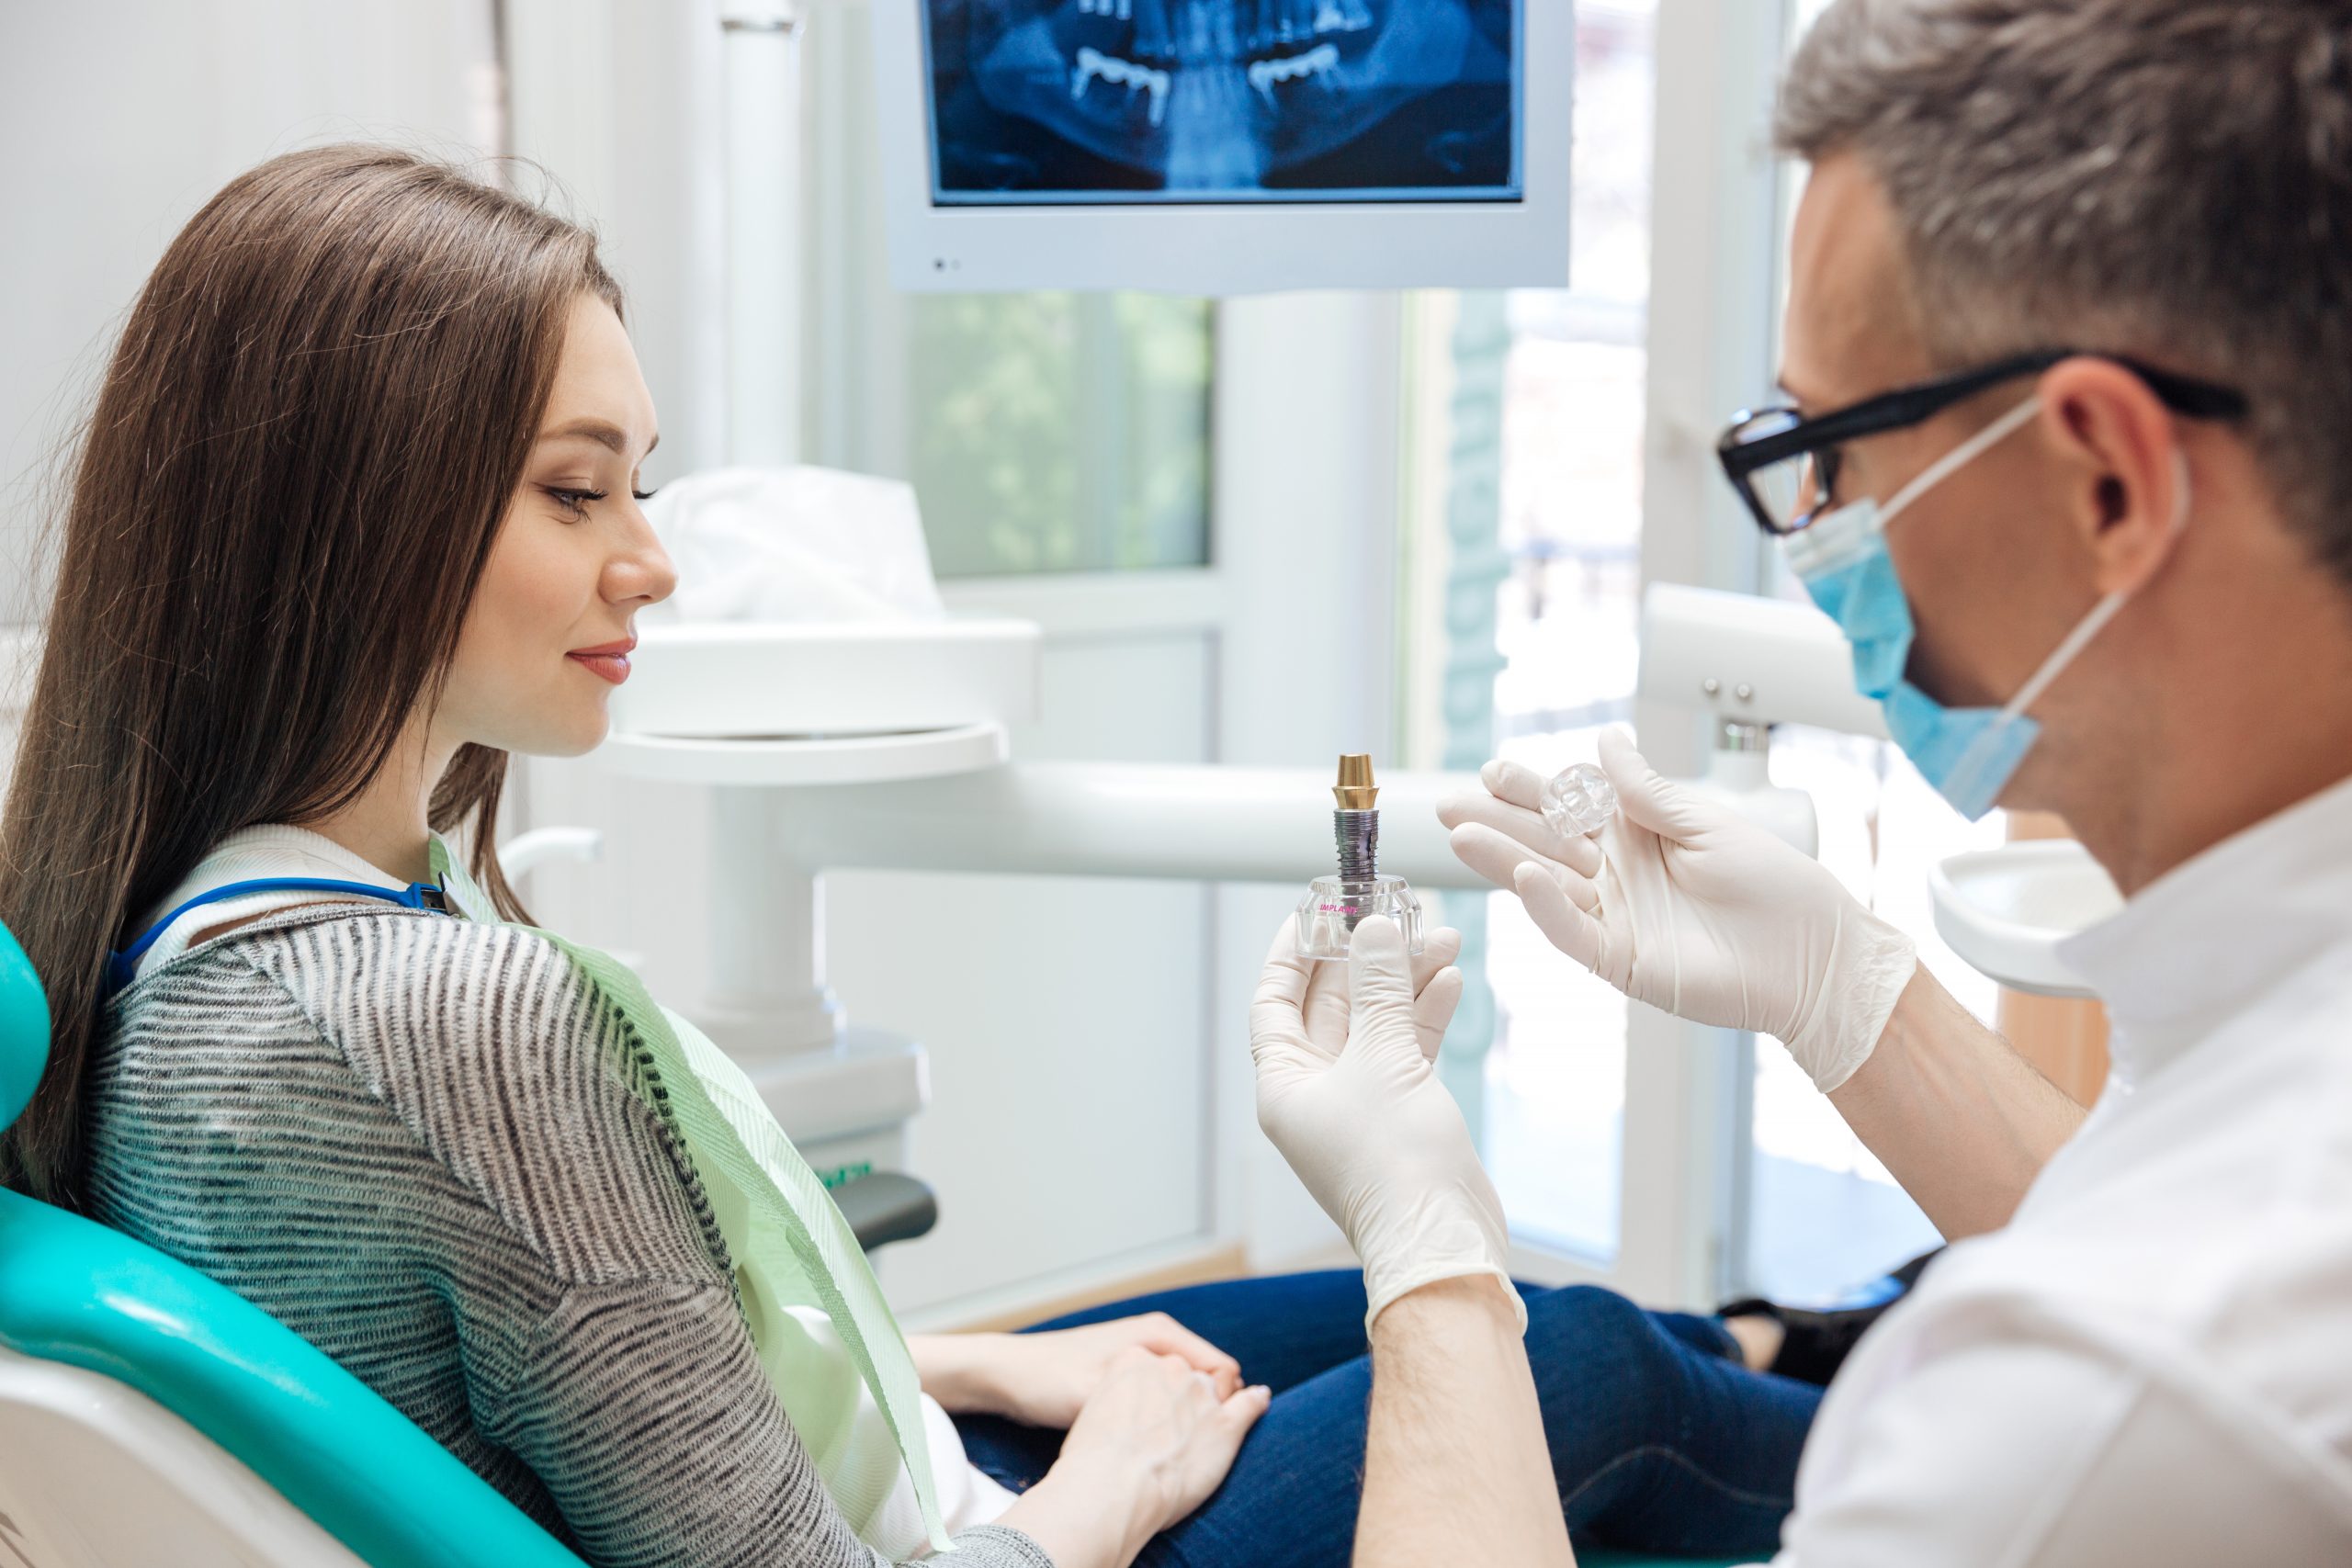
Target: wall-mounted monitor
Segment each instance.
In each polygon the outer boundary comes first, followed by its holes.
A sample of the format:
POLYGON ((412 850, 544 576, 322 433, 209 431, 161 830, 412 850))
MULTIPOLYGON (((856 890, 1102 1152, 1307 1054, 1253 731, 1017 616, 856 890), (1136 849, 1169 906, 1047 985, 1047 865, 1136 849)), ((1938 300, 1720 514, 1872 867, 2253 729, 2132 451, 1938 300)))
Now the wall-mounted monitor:
POLYGON ((892 270, 900 287, 918 289, 1132 288, 1204 295, 1325 288, 1565 286, 1567 280, 1571 104, 1575 35, 1571 0, 871 0, 892 270))

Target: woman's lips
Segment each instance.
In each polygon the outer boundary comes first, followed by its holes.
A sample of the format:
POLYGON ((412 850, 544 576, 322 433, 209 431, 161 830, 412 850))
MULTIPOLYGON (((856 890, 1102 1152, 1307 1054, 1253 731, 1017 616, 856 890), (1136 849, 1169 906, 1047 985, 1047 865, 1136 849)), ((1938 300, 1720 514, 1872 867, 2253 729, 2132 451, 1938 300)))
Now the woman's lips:
POLYGON ((627 680, 629 671, 629 660, 626 653, 598 654, 573 652, 566 656, 611 683, 617 685, 627 680))

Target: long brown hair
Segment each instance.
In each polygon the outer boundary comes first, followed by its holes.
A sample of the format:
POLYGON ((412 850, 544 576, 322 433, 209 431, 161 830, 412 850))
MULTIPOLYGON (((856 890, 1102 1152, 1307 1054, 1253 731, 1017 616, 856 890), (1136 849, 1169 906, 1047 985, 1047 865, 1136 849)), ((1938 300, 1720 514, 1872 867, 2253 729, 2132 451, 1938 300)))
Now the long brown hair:
MULTIPOLYGON (((356 798, 386 760, 418 705, 437 700, 464 615, 544 415, 571 305, 584 291, 621 303, 587 231, 448 166, 387 147, 341 144, 278 156, 232 181, 179 231, 128 315, 74 463, 45 645, 0 826, 0 912, 45 982, 54 1025, 50 1063, 34 1101, 0 1144, 0 1179, 69 1205, 81 1196, 81 1084, 101 1024, 106 953, 225 835, 251 824, 315 820, 356 798)), ((526 918, 496 862, 492 829, 506 772, 505 752, 467 745, 436 784, 428 811, 435 829, 465 832, 474 875, 508 918, 526 918)))

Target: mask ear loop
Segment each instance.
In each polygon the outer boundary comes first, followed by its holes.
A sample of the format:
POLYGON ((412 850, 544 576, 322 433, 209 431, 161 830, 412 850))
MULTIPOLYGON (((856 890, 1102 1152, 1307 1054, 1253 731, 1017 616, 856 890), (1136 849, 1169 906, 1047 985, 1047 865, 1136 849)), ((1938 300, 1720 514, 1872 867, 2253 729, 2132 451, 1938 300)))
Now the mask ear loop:
MULTIPOLYGON (((2091 639, 2113 618, 2131 596, 2129 590, 2119 590, 2105 596, 2051 655, 2001 713, 2003 721, 2010 721, 2026 712, 2091 639)), ((2177 447, 2174 456, 2176 474, 2176 503, 2168 532, 2176 538, 2185 530, 2191 505, 2190 475, 2185 453, 2177 447)))
POLYGON ((1880 510, 1879 525, 1883 528, 1917 499, 1962 467, 2021 427, 2039 412, 2041 400, 2036 392, 1929 466, 1902 488, 1880 510))
POLYGON ((1782 539, 1788 563, 1802 577, 1849 561, 1859 548, 1882 533, 1903 510, 1942 479, 2025 424, 2040 408, 2040 396, 2035 393, 1928 466, 1883 504, 1861 501, 1839 509, 1808 527, 1782 539))

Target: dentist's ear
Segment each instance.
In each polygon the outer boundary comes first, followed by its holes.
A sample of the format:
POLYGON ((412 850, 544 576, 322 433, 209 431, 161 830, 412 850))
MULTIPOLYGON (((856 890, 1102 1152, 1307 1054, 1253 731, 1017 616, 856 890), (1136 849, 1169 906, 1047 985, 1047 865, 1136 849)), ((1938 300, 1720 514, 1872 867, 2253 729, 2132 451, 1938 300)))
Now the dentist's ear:
POLYGON ((2184 426, 2139 375, 2112 360, 2086 356, 2063 361, 2044 373, 2040 388, 2042 402, 2041 428, 2053 451, 2073 471, 2073 498, 2067 514, 2087 555, 2095 588, 2102 595, 2136 592, 2158 572, 2172 555, 2193 505, 2184 426))

